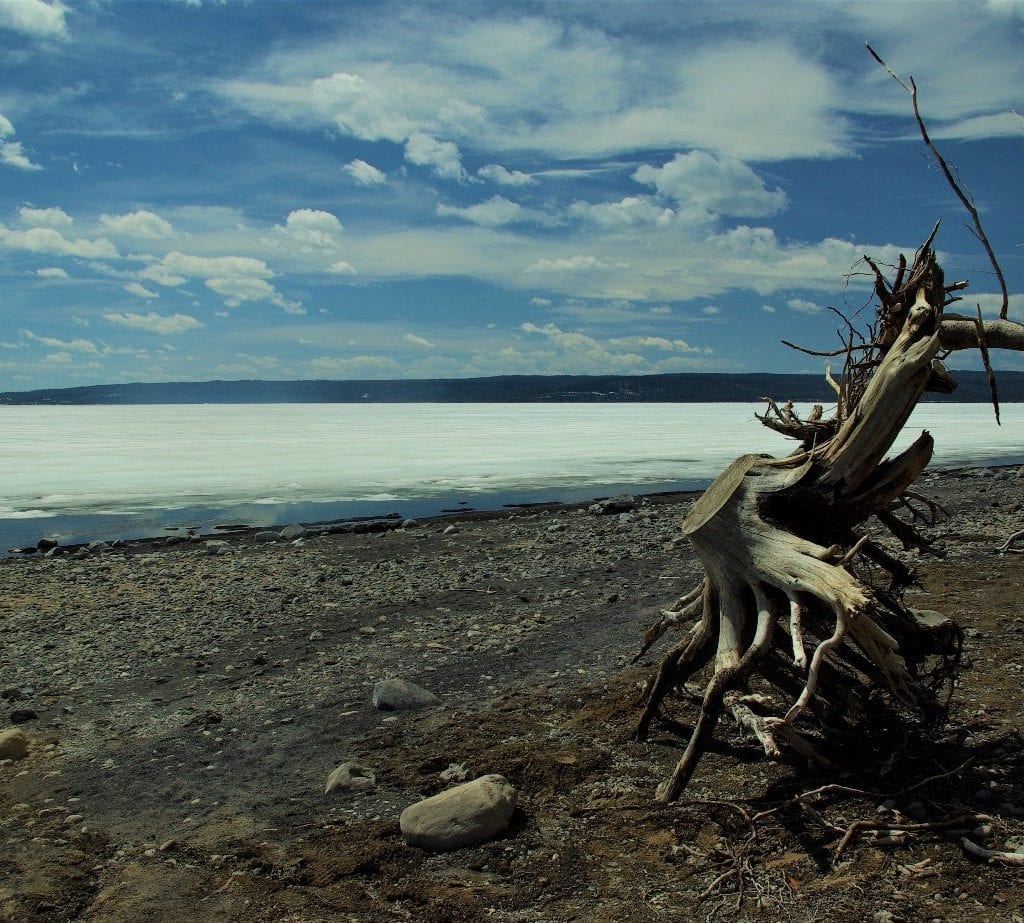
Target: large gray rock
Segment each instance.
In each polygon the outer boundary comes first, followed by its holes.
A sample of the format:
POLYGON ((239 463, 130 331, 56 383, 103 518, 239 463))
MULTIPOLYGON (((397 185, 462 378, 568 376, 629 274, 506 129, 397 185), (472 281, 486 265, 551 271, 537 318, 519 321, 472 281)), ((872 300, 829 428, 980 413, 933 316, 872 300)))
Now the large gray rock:
POLYGON ((517 791, 502 775, 492 774, 454 787, 410 806, 403 811, 400 817, 400 828, 407 844, 432 849, 447 850, 476 845, 496 837, 507 829, 516 805, 517 791))
POLYGON ((27 756, 29 747, 29 737, 23 732, 15 728, 0 731, 0 759, 6 759, 19 760, 27 756))
POLYGON ((374 685, 372 695, 372 705, 381 710, 416 710, 439 704, 441 700, 434 694, 428 690, 406 680, 397 677, 393 677, 379 682, 374 685))
POLYGON ((290 524, 282 529, 280 533, 281 538, 288 540, 293 540, 304 537, 308 534, 306 528, 300 524, 290 524))

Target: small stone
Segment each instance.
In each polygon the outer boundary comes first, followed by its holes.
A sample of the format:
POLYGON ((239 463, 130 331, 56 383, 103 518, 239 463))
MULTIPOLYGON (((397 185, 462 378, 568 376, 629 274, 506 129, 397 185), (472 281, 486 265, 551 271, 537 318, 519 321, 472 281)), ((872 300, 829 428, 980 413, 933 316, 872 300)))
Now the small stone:
POLYGON ((448 768, 440 772, 439 776, 441 780, 447 783, 456 782, 465 782, 469 774, 464 764, 458 763, 450 763, 448 768))
POLYGON ((280 530, 280 537, 286 540, 293 540, 304 537, 308 534, 306 528, 300 524, 291 524, 280 530))
POLYGON ((221 540, 208 540, 205 544, 205 550, 209 555, 216 555, 229 552, 229 546, 228 542, 221 540))
POLYGON ((417 527, 418 523, 417 520, 411 518, 403 520, 401 527, 404 529, 409 529, 417 527))
POLYGON ((256 533, 254 537, 254 541, 265 543, 274 542, 281 539, 281 534, 275 531, 269 530, 265 530, 256 533))
POLYGON ((323 641, 325 638, 324 632, 319 630, 315 630, 310 633, 309 638, 310 641, 323 641))
POLYGON ((462 784, 405 808, 400 817, 400 828, 407 844, 432 849, 456 849, 486 842, 506 831, 516 806, 517 791, 502 775, 492 774, 462 784))
POLYGON ((40 538, 35 546, 38 551, 45 552, 50 551, 58 547, 58 543, 57 540, 48 538, 40 538))
POLYGON ((29 736, 17 729, 12 728, 0 732, 0 760, 4 759, 19 760, 27 756, 29 748, 29 736))
POLYGON ((21 724, 38 719, 38 714, 34 709, 27 708, 13 710, 9 714, 9 719, 12 724, 21 724))
POLYGON ((328 777, 325 788, 325 795, 336 791, 349 792, 369 791, 376 786, 376 775, 373 769, 365 767, 354 761, 345 761, 334 770, 328 777))
POLYGON ((458 531, 457 527, 453 525, 449 525, 443 530, 442 535, 451 535, 457 533, 458 531))
POLYGON ((381 710, 416 710, 440 704, 440 699, 433 693, 426 689, 408 681, 397 677, 393 677, 374 684, 371 701, 373 706, 381 710))

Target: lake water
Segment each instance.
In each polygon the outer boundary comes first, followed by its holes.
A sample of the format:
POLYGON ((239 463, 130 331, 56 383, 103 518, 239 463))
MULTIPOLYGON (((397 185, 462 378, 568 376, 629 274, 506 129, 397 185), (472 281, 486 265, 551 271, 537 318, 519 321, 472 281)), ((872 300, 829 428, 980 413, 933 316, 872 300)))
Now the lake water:
MULTIPOLYGON (((65 542, 154 535, 173 527, 203 529, 230 522, 264 525, 394 513, 416 517, 463 505, 481 509, 549 499, 568 501, 620 492, 699 488, 707 485, 735 456, 748 452, 789 453, 795 444, 762 427, 753 417, 762 404, 345 404, 69 406, 0 406, 0 548, 33 543, 44 534, 65 542)), ((1024 462, 1024 404, 1003 406, 1003 426, 997 426, 989 405, 927 404, 919 406, 897 449, 928 428, 937 441, 933 467, 1024 462)))

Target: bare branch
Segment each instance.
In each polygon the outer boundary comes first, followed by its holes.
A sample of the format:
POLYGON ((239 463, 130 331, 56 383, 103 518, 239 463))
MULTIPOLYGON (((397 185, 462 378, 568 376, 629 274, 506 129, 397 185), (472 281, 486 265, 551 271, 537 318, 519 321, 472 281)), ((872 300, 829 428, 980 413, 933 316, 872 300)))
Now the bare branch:
POLYGON ((931 139, 919 110, 916 85, 912 77, 907 83, 893 71, 871 46, 867 45, 867 49, 874 59, 910 94, 913 111, 920 133, 926 145, 942 171, 950 187, 972 218, 975 234, 985 250, 999 283, 1002 297, 999 318, 1005 320, 1008 312, 1009 300, 1007 285, 1001 268, 981 223, 979 214, 976 208, 954 177, 948 164, 931 139))

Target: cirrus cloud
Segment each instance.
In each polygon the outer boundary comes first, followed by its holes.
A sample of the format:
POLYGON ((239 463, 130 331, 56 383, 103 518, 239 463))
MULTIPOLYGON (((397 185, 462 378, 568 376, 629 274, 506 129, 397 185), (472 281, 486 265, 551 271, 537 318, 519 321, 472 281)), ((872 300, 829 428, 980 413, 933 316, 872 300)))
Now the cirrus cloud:
POLYGON ((111 312, 103 314, 104 320, 116 325, 143 330, 165 336, 176 335, 203 327, 202 323, 195 318, 189 315, 177 313, 170 315, 163 315, 153 312, 142 314, 126 312, 111 312))

